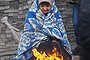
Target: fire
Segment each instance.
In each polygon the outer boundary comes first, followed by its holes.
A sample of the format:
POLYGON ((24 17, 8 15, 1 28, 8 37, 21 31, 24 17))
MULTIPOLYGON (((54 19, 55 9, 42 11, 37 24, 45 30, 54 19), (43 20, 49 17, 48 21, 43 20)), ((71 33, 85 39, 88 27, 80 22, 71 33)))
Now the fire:
POLYGON ((41 50, 40 54, 37 50, 38 49, 34 49, 32 50, 34 55, 36 59, 37 60, 63 60, 63 58, 62 54, 60 54, 58 53, 56 48, 54 46, 54 49, 52 51, 53 54, 46 54, 44 51, 43 54, 41 50))

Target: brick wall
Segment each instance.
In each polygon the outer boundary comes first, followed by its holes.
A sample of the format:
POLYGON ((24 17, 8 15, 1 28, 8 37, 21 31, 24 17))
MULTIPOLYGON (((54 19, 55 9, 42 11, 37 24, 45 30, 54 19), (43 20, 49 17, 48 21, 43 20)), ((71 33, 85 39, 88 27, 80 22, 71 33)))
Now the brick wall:
MULTIPOLYGON (((3 17, 6 16, 8 16, 8 20, 10 24, 17 28, 21 31, 22 31, 23 27, 23 25, 25 18, 27 12, 31 5, 33 1, 34 0, 18 0, 20 1, 16 0, 0 0, 0 19, 3 17)), ((11 35, 11 30, 4 24, 1 22, 1 19, 0 22, 0 60, 10 60, 10 58, 15 56, 16 54, 16 49, 17 51, 18 42, 17 44, 13 38, 12 33, 11 35)), ((71 43, 74 41, 75 41, 75 35, 74 37, 73 27, 71 15, 72 14, 71 9, 72 11, 72 6, 71 5, 66 3, 66 1, 62 0, 57 0, 56 4, 61 13, 63 21, 65 25, 66 30, 68 34, 68 37, 71 43)))
MULTIPOLYGON (((17 43, 16 45, 15 42, 12 37, 11 31, 6 25, 1 22, 1 19, 0 22, 0 60, 9 60, 9 58, 14 56, 16 52, 17 47, 17 43)), ((0 0, 0 19, 4 16, 8 16, 8 20, 10 24, 15 26, 16 27, 17 20, 18 16, 18 1, 10 0, 0 0)))

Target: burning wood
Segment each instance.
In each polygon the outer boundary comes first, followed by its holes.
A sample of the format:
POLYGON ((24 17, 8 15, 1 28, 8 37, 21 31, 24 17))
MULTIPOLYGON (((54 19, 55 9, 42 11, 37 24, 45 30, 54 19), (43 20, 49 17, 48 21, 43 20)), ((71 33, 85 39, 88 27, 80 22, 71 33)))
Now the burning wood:
POLYGON ((50 53, 46 54, 46 52, 41 52, 43 51, 39 52, 38 53, 37 49, 34 49, 32 50, 34 55, 36 59, 37 60, 63 60, 63 58, 62 54, 60 54, 58 53, 56 48, 54 47, 53 51, 52 49, 52 54, 48 54, 50 53))

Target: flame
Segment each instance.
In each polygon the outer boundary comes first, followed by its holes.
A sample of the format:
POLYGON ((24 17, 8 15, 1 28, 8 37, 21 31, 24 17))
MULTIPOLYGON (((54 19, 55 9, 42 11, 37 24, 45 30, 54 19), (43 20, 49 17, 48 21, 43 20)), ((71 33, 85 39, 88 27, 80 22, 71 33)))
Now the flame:
POLYGON ((40 54, 37 50, 38 49, 34 49, 32 50, 34 55, 36 59, 37 60, 63 60, 63 58, 62 54, 60 54, 58 53, 56 48, 54 47, 53 51, 52 49, 53 54, 46 54, 44 51, 42 54, 42 50, 40 54))

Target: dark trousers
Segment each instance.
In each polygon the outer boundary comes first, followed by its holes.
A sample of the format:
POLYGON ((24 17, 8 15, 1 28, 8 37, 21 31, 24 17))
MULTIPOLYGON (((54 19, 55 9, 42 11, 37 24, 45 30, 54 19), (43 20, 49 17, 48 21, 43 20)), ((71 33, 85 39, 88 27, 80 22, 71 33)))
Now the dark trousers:
POLYGON ((76 37, 76 42, 78 45, 78 42, 79 38, 77 33, 77 29, 78 17, 78 3, 74 3, 76 4, 73 4, 73 13, 72 17, 73 21, 74 33, 76 37))
POLYGON ((80 60, 90 60, 90 47, 84 47, 80 46, 79 50, 80 48, 80 53, 79 51, 80 55, 80 60))
POLYGON ((78 27, 78 32, 79 34, 78 35, 80 36, 79 45, 79 50, 80 54, 79 52, 80 56, 80 60, 90 60, 90 14, 86 14, 85 12, 80 12, 79 16, 79 20, 77 21, 79 21, 78 25, 79 29, 78 27))

